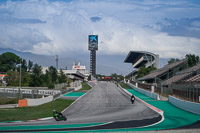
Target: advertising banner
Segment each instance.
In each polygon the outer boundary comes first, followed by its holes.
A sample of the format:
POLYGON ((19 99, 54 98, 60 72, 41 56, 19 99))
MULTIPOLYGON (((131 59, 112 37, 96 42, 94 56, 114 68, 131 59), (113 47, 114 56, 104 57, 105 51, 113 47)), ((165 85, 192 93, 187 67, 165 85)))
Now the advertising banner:
POLYGON ((89 35, 88 40, 89 38, 88 42, 89 46, 88 44, 88 49, 91 50, 98 50, 98 35, 89 35))

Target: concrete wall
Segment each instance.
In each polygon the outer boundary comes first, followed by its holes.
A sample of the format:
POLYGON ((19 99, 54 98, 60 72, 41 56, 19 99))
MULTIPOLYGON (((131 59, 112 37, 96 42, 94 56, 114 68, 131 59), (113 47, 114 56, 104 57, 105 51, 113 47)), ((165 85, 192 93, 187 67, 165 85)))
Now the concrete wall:
POLYGON ((36 106, 46 103, 53 101, 53 96, 48 96, 48 97, 36 99, 27 99, 28 103, 28 106, 36 106))
POLYGON ((196 103, 188 101, 181 100, 172 96, 169 96, 169 102, 177 107, 181 108, 182 109, 193 113, 198 114, 200 115, 200 103, 196 103))
POLYGON ((74 88, 76 92, 77 91, 79 90, 82 89, 82 84, 80 84, 80 86, 74 88))
POLYGON ((159 95, 155 93, 150 92, 139 88, 137 88, 133 85, 129 83, 127 83, 130 87, 139 92, 154 99, 157 100, 159 99, 159 95))

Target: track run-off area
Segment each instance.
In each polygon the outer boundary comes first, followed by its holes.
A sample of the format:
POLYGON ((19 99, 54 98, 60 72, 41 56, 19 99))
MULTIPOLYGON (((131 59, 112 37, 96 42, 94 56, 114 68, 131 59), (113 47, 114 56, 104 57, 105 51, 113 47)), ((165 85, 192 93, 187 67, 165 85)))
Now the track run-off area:
POLYGON ((180 109, 174 106, 167 101, 158 101, 150 98, 138 92, 133 89, 129 89, 125 88, 128 92, 128 93, 113 83, 103 82, 96 82, 98 84, 90 83, 94 88, 86 93, 72 92, 65 95, 67 97, 76 97, 80 96, 77 100, 62 112, 66 116, 68 120, 66 121, 60 121, 58 122, 53 119, 50 119, 38 121, 16 122, 7 123, 5 122, 0 123, 0 132, 52 132, 66 131, 75 132, 92 132, 131 131, 148 131, 157 130, 178 128, 190 125, 200 120, 200 116, 180 109), (148 104, 163 111, 163 115, 157 112, 150 108, 147 104, 148 104), (136 96, 136 100, 134 104, 131 103, 130 98, 130 94, 134 94, 136 96))

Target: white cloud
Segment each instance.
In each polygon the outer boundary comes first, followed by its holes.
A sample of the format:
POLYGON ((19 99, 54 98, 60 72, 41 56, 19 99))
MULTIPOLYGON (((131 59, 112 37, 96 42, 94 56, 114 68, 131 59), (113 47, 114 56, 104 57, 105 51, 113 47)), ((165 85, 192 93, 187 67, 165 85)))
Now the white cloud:
MULTIPOLYGON (((123 2, 119 1, 85 1, 59 2, 61 1, 54 2, 35 0, 32 1, 16 2, 9 1, 0 5, 0 12, 10 12, 3 17, 6 17, 29 20, 22 24, 5 23, 11 19, 6 19, 3 25, 0 22, 0 33, 1 31, 0 41, 1 47, 8 47, 13 48, 13 45, 19 49, 41 54, 55 54, 66 55, 84 53, 89 52, 87 51, 88 45, 88 34, 99 34, 99 42, 99 53, 104 54, 126 54, 131 50, 156 52, 161 57, 181 57, 188 53, 192 53, 199 54, 200 46, 198 45, 200 41, 199 39, 194 37, 172 36, 166 33, 160 31, 161 27, 156 23, 161 22, 167 22, 163 19, 168 18, 175 19, 199 17, 199 16, 196 12, 200 12, 199 6, 192 3, 188 3, 187 1, 170 1, 166 2, 160 1, 142 1, 144 2, 128 0, 123 2), (47 23, 28 23, 32 20, 40 20, 47 23), (91 17, 102 18, 95 22, 91 21, 91 17), (147 27, 149 26, 153 27, 152 29, 147 27)), ((199 21, 195 21, 194 25, 199 25, 199 21)))

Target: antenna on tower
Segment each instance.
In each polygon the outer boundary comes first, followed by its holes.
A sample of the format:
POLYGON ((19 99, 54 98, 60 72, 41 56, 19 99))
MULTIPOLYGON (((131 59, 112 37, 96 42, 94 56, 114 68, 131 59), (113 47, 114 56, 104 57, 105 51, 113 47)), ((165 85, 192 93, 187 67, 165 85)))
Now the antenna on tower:
POLYGON ((58 69, 58 55, 55 56, 56 66, 57 71, 58 69))

